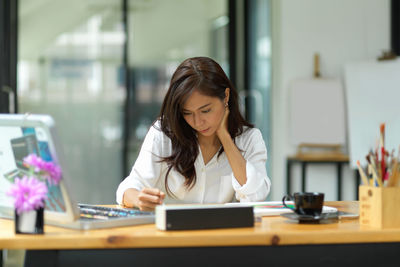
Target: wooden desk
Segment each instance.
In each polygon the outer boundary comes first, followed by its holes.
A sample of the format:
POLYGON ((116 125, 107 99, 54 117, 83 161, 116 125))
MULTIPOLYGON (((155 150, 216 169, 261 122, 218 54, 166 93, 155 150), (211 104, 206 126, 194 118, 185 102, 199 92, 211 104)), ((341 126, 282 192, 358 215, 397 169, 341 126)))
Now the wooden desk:
MULTIPOLYGON (((99 230, 81 231, 72 230, 49 226, 45 226, 45 235, 15 235, 12 220, 0 220, 0 249, 23 249, 34 250, 33 254, 29 251, 32 267, 39 262, 41 266, 54 266, 54 262, 58 262, 60 266, 106 266, 123 266, 132 262, 154 265, 158 264, 179 266, 180 264, 189 266, 232 265, 250 265, 255 266, 273 264, 293 264, 300 266, 309 264, 312 258, 312 262, 326 266, 335 266, 339 264, 349 264, 349 261, 365 261, 369 264, 376 263, 382 263, 382 256, 387 260, 398 260, 397 254, 400 248, 400 229, 389 229, 381 230, 360 226, 357 219, 318 224, 300 224, 280 216, 264 217, 251 228, 185 231, 158 231, 154 225, 146 225, 99 230)), ((353 211, 358 209, 358 202, 326 202, 326 205, 337 206, 340 210, 353 211)))

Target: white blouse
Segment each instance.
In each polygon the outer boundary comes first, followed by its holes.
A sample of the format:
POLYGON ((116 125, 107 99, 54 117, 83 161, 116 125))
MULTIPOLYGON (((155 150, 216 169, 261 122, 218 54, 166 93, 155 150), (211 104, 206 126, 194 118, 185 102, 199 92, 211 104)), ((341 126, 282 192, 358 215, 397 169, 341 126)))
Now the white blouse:
MULTIPOLYGON (((185 180, 183 176, 173 168, 168 175, 168 182, 169 188, 175 197, 166 194, 164 201, 165 204, 172 203, 222 203, 238 201, 243 202, 265 201, 270 189, 271 183, 266 171, 267 151, 260 130, 246 127, 241 135, 235 138, 235 143, 246 161, 246 168, 247 182, 242 187, 236 180, 225 153, 223 153, 218 157, 218 153, 205 165, 199 146, 199 154, 195 161, 196 181, 195 185, 189 190, 184 184, 185 180)), ((160 123, 158 120, 155 125, 150 128, 146 136, 137 159, 129 176, 122 181, 117 189, 116 196, 117 203, 122 204, 123 194, 127 189, 132 188, 139 190, 139 191, 145 187, 157 188, 166 193, 165 184, 165 175, 167 171, 167 162, 159 162, 162 157, 170 156, 172 151, 171 141, 160 129, 160 123)))

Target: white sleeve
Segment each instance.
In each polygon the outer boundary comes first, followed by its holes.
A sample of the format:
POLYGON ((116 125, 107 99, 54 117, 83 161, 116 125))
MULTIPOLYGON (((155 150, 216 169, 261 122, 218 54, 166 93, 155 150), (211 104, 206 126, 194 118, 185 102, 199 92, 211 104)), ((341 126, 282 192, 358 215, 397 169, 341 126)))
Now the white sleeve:
POLYGON ((236 198, 241 202, 246 202, 265 201, 267 196, 270 191, 271 183, 266 171, 267 151, 260 129, 252 128, 243 139, 243 143, 238 146, 244 153, 244 158, 246 161, 246 170, 247 182, 241 186, 232 173, 232 184, 236 194, 236 198))
POLYGON ((158 180, 160 178, 162 163, 160 162, 162 154, 162 144, 160 136, 163 135, 161 131, 152 126, 149 130, 142 145, 140 152, 132 169, 130 174, 120 183, 116 192, 116 200, 118 204, 122 204, 123 196, 124 193, 127 189, 132 188, 139 190, 139 191, 145 187, 155 187, 158 180))

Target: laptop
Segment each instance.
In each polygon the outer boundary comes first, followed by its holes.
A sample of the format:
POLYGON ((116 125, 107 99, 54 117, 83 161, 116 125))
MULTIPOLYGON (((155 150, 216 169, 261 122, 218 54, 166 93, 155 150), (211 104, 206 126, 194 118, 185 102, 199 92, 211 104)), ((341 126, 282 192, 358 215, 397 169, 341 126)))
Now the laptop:
POLYGON ((145 212, 135 209, 118 208, 84 204, 78 204, 71 195, 68 184, 72 182, 68 174, 68 162, 64 161, 61 145, 57 137, 55 123, 54 119, 50 115, 28 114, 0 114, 0 217, 5 218, 14 218, 14 212, 13 198, 5 194, 9 189, 17 177, 21 178, 28 173, 28 169, 23 163, 25 157, 29 155, 34 154, 46 161, 55 163, 61 167, 62 175, 60 182, 56 185, 48 184, 48 198, 45 204, 45 223, 62 227, 85 230, 90 229, 106 228, 154 223, 155 217, 154 212, 145 212))

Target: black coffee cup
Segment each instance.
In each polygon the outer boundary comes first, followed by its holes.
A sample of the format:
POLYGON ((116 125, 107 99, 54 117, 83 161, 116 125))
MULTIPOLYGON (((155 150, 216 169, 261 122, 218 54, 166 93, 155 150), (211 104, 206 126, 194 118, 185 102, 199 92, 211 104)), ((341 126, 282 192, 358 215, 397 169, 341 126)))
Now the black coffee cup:
POLYGON ((282 200, 284 206, 292 210, 299 215, 320 216, 322 212, 324 200, 324 193, 312 192, 299 192, 293 194, 293 196, 289 194, 284 196, 282 200), (287 205, 285 202, 285 201, 294 200, 294 208, 287 205))

